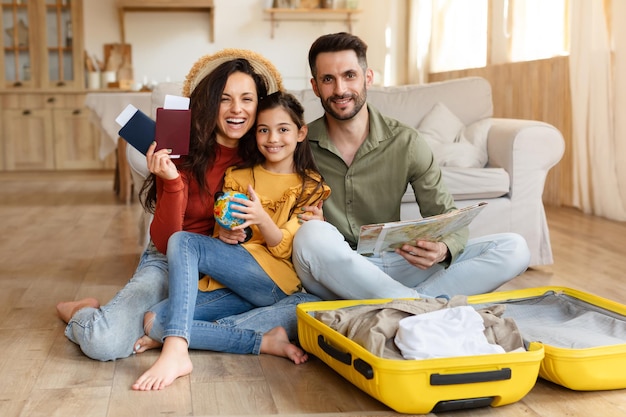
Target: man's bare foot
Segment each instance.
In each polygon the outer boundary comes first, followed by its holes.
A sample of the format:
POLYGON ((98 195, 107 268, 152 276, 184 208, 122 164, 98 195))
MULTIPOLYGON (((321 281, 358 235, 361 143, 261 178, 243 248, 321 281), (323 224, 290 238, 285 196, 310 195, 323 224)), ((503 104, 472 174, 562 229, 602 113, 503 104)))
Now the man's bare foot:
POLYGON ((138 379, 132 386, 133 390, 149 391, 150 390, 160 390, 170 385, 179 377, 184 376, 192 372, 193 366, 188 351, 188 346, 187 342, 184 338, 171 336, 165 339, 162 351, 159 357, 152 367, 142 375, 138 379))
POLYGON ((75 301, 59 302, 56 307, 57 315, 67 324, 77 311, 83 308, 90 307, 95 308, 99 308, 100 304, 98 300, 91 297, 90 297, 75 301))
POLYGON ((160 347, 163 345, 159 342, 149 337, 150 332, 155 318, 155 313, 149 311, 144 314, 144 329, 145 335, 138 339, 135 343, 133 349, 133 353, 142 353, 148 350, 160 347))
POLYGON ((270 330, 264 334, 262 339, 260 353, 264 353, 287 358, 291 360, 296 364, 302 364, 308 360, 308 355, 300 348, 290 342, 285 329, 279 326, 270 330))

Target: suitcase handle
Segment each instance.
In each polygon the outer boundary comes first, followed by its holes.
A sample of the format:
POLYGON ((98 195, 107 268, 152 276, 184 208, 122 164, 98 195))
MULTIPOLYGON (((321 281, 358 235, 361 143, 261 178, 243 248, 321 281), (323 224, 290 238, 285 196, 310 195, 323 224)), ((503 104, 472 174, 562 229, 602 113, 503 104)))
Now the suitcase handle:
POLYGON ((449 385, 473 383, 498 381, 511 379, 511 368, 503 368, 501 370, 465 373, 459 374, 432 374, 430 378, 430 385, 449 385))
POLYGON ((318 344, 321 349, 326 353, 335 359, 347 365, 352 365, 352 358, 350 353, 346 352, 342 352, 332 346, 325 341, 323 335, 318 335, 318 344))

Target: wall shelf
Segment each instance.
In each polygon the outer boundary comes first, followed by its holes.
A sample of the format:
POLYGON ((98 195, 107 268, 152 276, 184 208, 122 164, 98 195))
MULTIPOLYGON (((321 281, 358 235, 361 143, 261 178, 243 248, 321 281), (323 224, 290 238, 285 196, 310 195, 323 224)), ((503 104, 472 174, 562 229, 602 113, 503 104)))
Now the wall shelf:
POLYGON ((117 0, 116 5, 118 9, 120 24, 120 28, 121 44, 125 43, 125 36, 124 15, 128 12, 171 12, 178 11, 182 12, 195 11, 207 12, 209 15, 209 41, 214 42, 214 0, 117 0))
POLYGON ((342 9, 308 8, 269 8, 264 10, 265 14, 268 16, 271 23, 271 38, 274 38, 275 28, 280 21, 345 21, 349 32, 352 33, 352 25, 355 15, 362 11, 358 9, 342 9))

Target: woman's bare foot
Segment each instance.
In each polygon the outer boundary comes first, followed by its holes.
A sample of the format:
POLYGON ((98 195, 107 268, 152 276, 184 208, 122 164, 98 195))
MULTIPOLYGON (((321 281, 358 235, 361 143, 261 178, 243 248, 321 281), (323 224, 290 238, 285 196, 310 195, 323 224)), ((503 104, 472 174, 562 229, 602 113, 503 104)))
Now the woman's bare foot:
POLYGON ((188 374, 192 372, 193 366, 188 351, 188 346, 187 342, 184 338, 171 336, 165 339, 162 351, 159 357, 152 367, 142 375, 138 379, 132 386, 133 390, 149 391, 150 390, 160 390, 172 384, 177 378, 188 374))
POLYGON ((162 343, 159 342, 152 339, 148 336, 144 335, 136 341, 133 349, 133 353, 137 354, 145 352, 145 351, 161 347, 162 343))
POLYGON ((150 332, 155 318, 155 313, 149 311, 144 314, 144 329, 145 335, 140 338, 135 342, 133 350, 134 353, 142 353, 148 350, 160 347, 163 345, 159 342, 149 337, 150 332))
POLYGON ((279 326, 270 330, 264 334, 262 339, 260 353, 264 353, 287 358, 291 360, 296 364, 302 364, 308 360, 308 355, 300 348, 290 342, 285 329, 279 326))
POLYGON ((75 301, 59 302, 56 307, 57 315, 67 324, 77 311, 83 308, 90 307, 95 308, 99 308, 100 304, 98 300, 91 297, 90 297, 75 301))

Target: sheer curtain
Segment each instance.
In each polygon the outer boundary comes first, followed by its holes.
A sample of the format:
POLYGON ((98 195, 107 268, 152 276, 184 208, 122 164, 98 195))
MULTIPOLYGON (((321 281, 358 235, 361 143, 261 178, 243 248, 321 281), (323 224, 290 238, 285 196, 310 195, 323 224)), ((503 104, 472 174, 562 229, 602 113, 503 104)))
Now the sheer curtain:
POLYGON ((407 55, 408 59, 408 82, 411 84, 422 84, 426 82, 430 68, 430 48, 432 24, 432 0, 414 0, 408 2, 408 13, 409 17, 408 32, 408 40, 407 45, 408 51, 407 55))
MULTIPOLYGON (((618 41, 614 45, 617 52, 613 55, 610 35, 607 24, 607 12, 605 6, 611 3, 594 0, 578 0, 571 3, 570 85, 572 100, 572 124, 574 204, 584 212, 620 221, 626 220, 626 172, 624 168, 626 145, 626 127, 623 122, 617 123, 624 117, 615 118, 616 112, 623 111, 625 71, 614 71, 614 57, 621 57, 625 47, 624 40, 614 37, 618 41), (618 90, 615 86, 622 86, 622 91, 618 90), (616 107, 617 103, 622 103, 622 107, 616 107)), ((624 2, 618 1, 615 6, 621 8, 621 14, 625 11, 624 2)), ((619 16, 616 12, 608 15, 619 16)), ((620 25, 611 25, 617 29, 620 25)))

